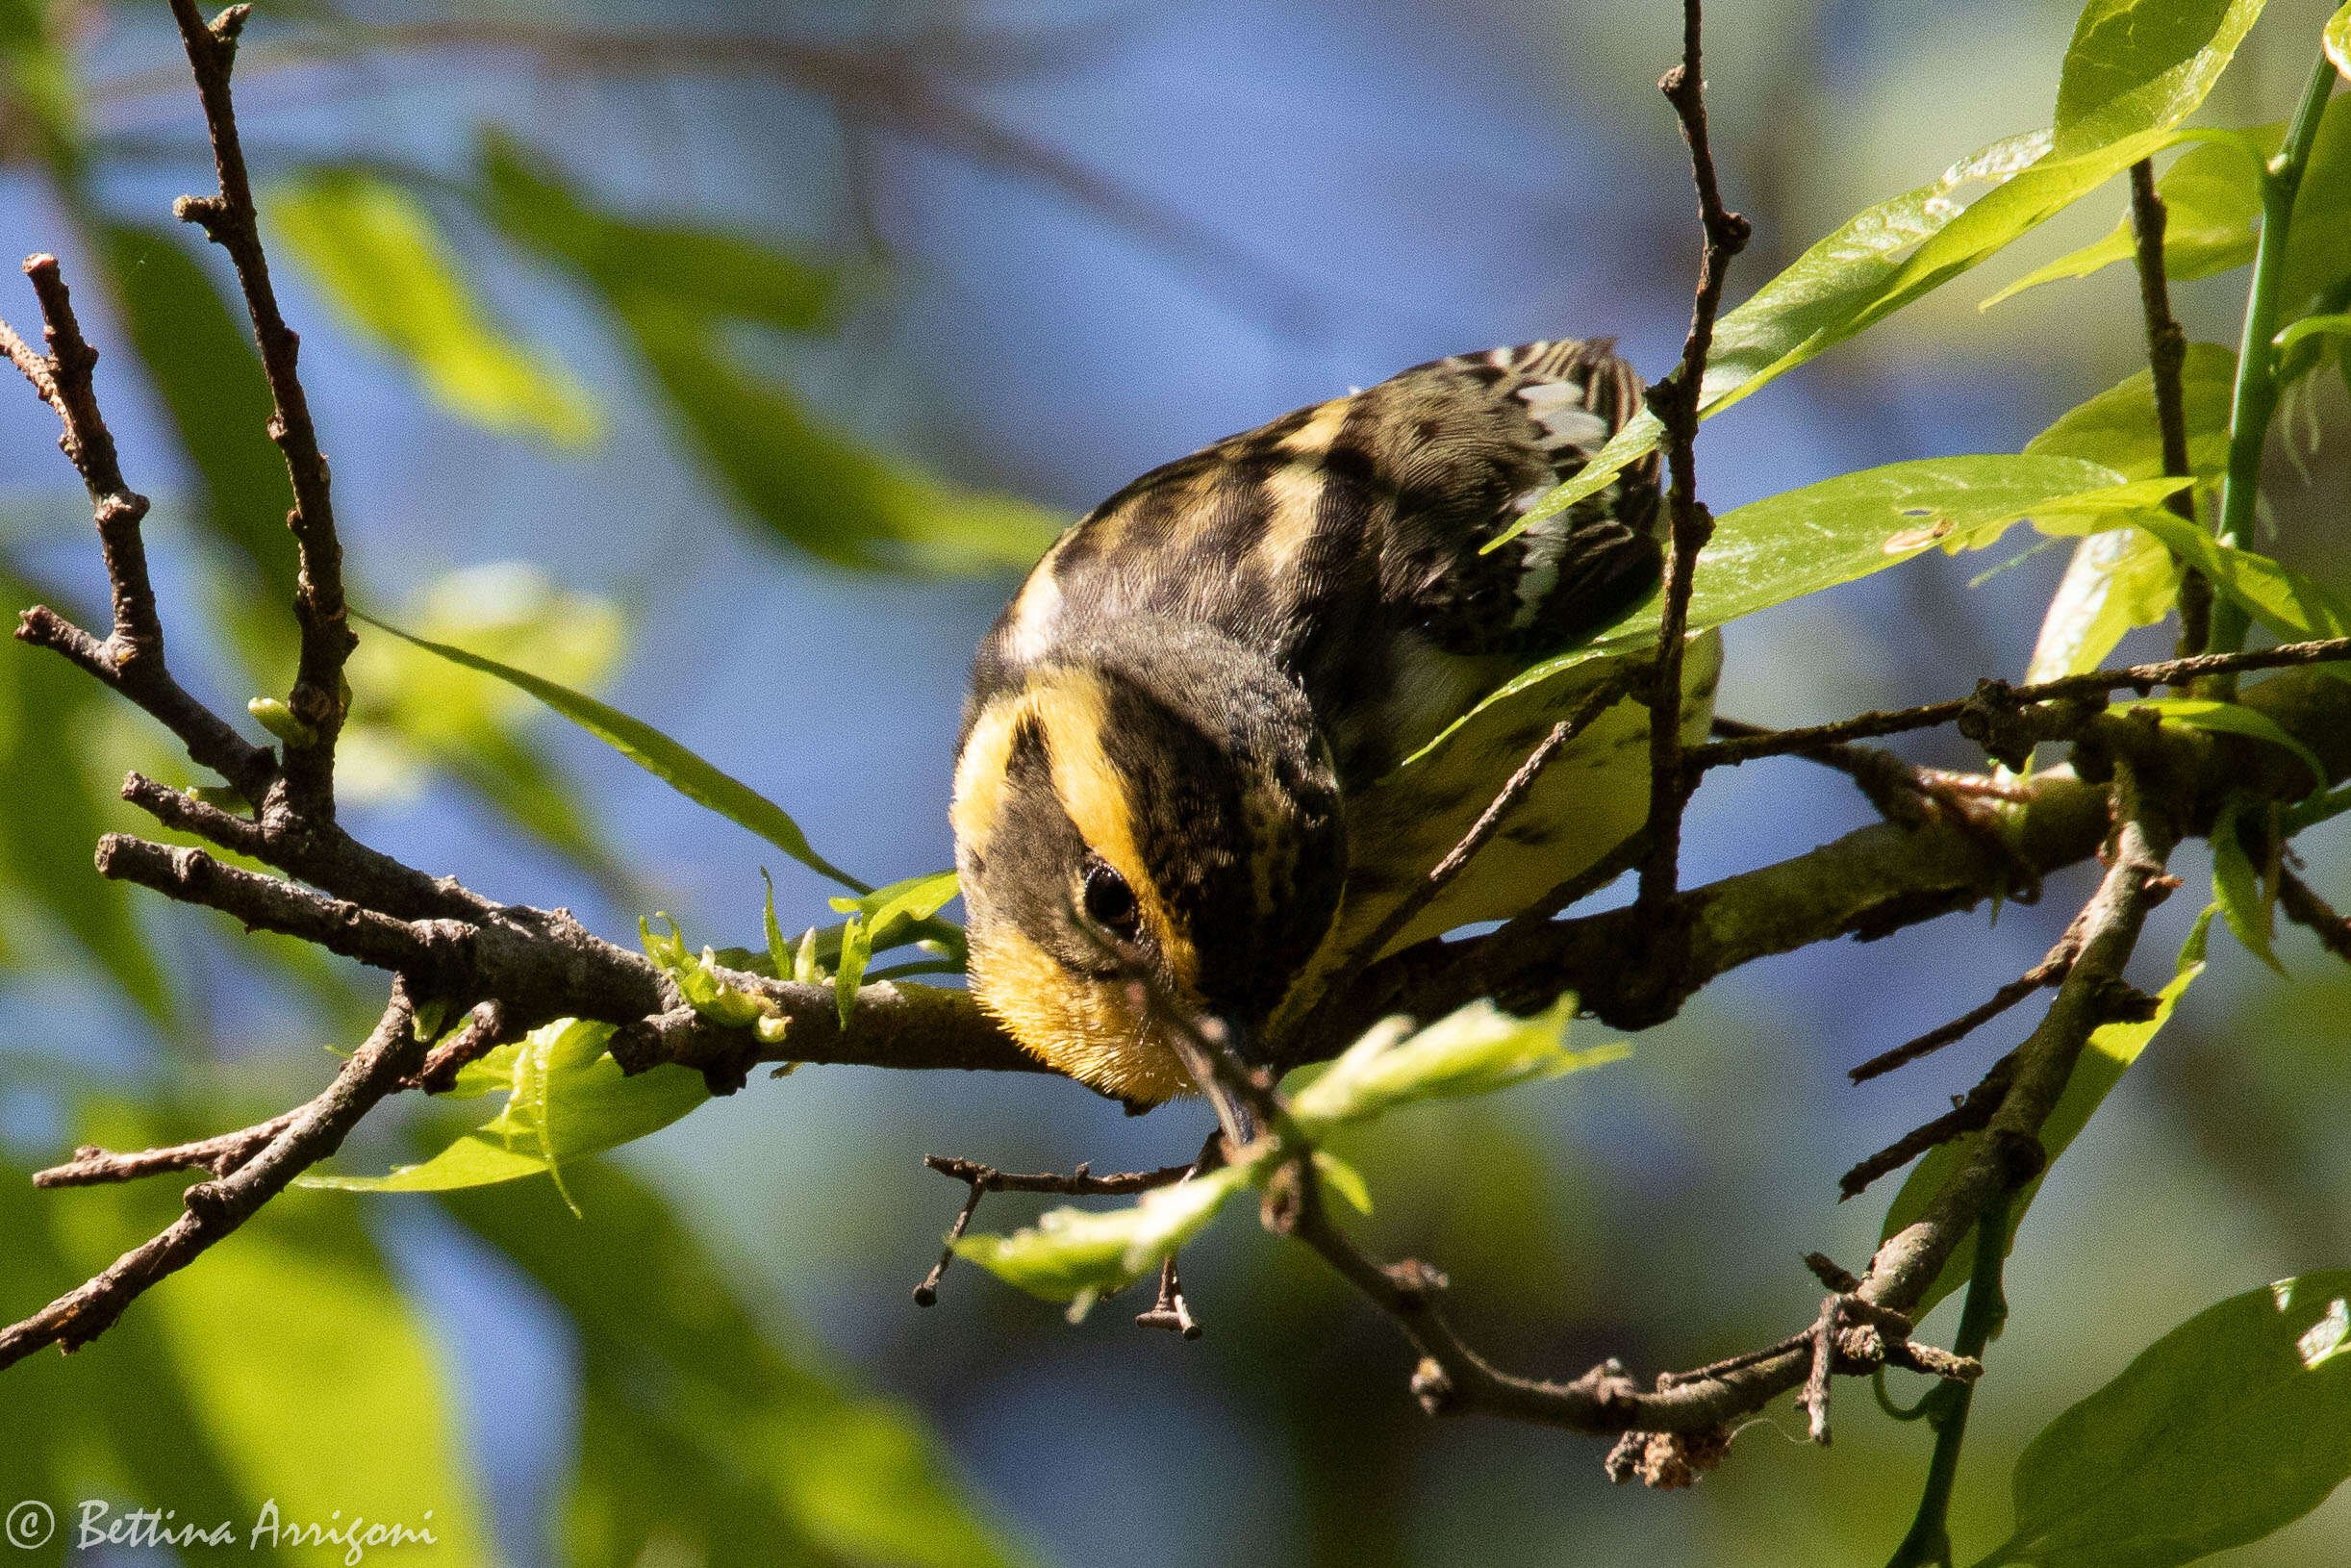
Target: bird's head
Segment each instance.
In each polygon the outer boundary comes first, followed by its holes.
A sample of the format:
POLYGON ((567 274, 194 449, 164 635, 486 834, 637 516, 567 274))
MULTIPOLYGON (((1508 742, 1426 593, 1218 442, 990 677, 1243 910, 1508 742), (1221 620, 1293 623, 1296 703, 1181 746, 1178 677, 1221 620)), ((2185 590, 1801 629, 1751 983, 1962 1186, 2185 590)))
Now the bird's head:
POLYGON ((1108 642, 1060 647, 1021 668, 990 671, 986 661, 957 755, 952 819, 969 925, 972 985, 980 1003, 1036 1056, 1106 1093, 1147 1104, 1191 1089, 1191 1080, 1138 992, 1184 1014, 1223 1020, 1246 1049, 1323 938, 1336 912, 1347 857, 1337 785, 1303 695, 1270 663, 1199 624, 1138 621, 1108 642))

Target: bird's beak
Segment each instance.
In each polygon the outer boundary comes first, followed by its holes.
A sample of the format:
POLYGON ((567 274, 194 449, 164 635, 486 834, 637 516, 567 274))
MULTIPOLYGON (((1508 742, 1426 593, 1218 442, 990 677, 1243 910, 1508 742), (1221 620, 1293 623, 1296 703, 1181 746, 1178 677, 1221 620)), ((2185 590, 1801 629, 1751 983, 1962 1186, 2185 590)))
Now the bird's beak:
POLYGON ((1236 1022, 1220 1016, 1202 1016, 1187 1028, 1178 1026, 1179 1051, 1199 1089, 1211 1104, 1229 1149, 1237 1151, 1255 1140, 1259 1127, 1249 1106, 1232 1094, 1215 1072, 1210 1052, 1236 1052, 1245 1037, 1236 1022))

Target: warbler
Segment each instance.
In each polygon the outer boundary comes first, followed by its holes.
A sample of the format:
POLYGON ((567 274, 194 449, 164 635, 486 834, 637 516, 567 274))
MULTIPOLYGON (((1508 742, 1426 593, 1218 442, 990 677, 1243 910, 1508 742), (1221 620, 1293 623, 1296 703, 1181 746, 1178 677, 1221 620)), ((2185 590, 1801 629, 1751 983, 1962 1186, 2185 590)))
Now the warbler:
MULTIPOLYGON (((957 749, 951 810, 975 999, 1027 1051, 1105 1093, 1144 1106, 1196 1087, 1137 980, 1185 1017, 1218 1020, 1246 1058, 1267 1060, 1357 949, 1472 825, 1553 724, 1593 689, 1589 666, 1480 714, 1424 757, 1414 754, 1529 662, 1594 638, 1646 601, 1661 577, 1663 526, 1654 454, 1596 493, 1485 550, 1642 408, 1642 381, 1607 341, 1554 341, 1436 360, 1216 443, 1139 477, 1061 535, 977 648, 957 749)), ((1563 749, 1494 838, 1384 949, 1521 911, 1640 828, 1648 800, 1647 708, 1625 699, 1563 749)), ((1709 638, 1686 655, 1684 733, 1706 728, 1720 657, 1709 638)))

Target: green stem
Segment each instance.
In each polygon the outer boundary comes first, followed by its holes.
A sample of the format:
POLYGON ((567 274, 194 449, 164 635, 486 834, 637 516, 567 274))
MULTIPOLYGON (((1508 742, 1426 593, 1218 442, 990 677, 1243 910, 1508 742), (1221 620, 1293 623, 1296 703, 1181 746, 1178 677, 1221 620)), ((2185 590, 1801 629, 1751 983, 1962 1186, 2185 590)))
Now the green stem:
MULTIPOLYGON (((1940 1385, 1921 1404, 1937 1437, 1914 1523, 1888 1562, 1887 1568, 1951 1568, 1953 1557, 1947 1519, 1972 1400, 1973 1383, 1950 1382, 1940 1385)), ((2001 1281, 2008 1243, 2012 1192, 2004 1186, 1978 1217, 1976 1257, 1954 1350, 1958 1354, 1979 1358, 2008 1314, 2001 1281)))
MULTIPOLYGON (((2231 410, 2231 443, 2215 534, 2223 545, 2241 548, 2253 535, 2263 453, 2277 403, 2279 352, 2274 343, 2280 307, 2279 289, 2288 246, 2291 213, 2338 69, 2324 52, 2320 53, 2280 153, 2265 167, 2263 182, 2263 216, 2245 312, 2231 410)), ((2208 652, 2241 651, 2250 621, 2242 607, 2225 597, 2213 606, 2208 652)), ((2212 677, 2211 695, 2225 697, 2234 694, 2234 677, 2212 677)))

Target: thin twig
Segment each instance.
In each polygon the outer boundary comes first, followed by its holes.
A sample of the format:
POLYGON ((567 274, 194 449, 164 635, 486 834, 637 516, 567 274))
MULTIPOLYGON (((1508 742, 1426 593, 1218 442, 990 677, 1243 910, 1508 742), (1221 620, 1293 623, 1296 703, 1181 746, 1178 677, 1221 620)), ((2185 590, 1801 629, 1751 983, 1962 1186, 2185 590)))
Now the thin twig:
POLYGON ((1191 1311, 1180 1282, 1176 1255, 1172 1252, 1162 1263, 1156 1298, 1152 1307, 1137 1314, 1135 1321, 1138 1327, 1170 1330, 1188 1341, 1199 1339, 1203 1331, 1191 1311))
POLYGON ((104 1332, 145 1289, 187 1265, 232 1232, 305 1170, 334 1153, 354 1125, 417 1070, 425 1050, 411 1028, 412 1009, 405 988, 395 984, 390 1002, 373 1031, 324 1092, 293 1113, 287 1125, 229 1175, 190 1186, 182 1197, 187 1210, 164 1231, 122 1256, 97 1276, 23 1321, 0 1330, 0 1369, 52 1344, 70 1352, 104 1332))
MULTIPOLYGON (((2188 339, 2170 307, 2164 241, 2167 223, 2167 209, 2156 187, 2152 161, 2141 159, 2131 167, 2133 227, 2154 400, 2164 475, 2182 477, 2190 475, 2183 383, 2188 339)), ((2184 561, 2179 599, 2181 630, 2176 648, 2178 657, 2193 657, 2206 651, 2212 597, 2212 587, 2193 566, 2184 561)), ((2166 495, 2163 505, 2191 525, 2196 520, 2191 490, 2181 490, 2166 495)))
POLYGON ((2351 920, 2338 913, 2293 871, 2281 868, 2278 882, 2279 904, 2289 918, 2311 929, 2327 950, 2347 962, 2351 962, 2351 920))
POLYGON ((982 1198, 990 1192, 1022 1192, 1075 1197, 1128 1196, 1177 1183, 1201 1167, 1201 1160, 1153 1170, 1096 1176, 1084 1163, 1070 1173, 1011 1174, 973 1160, 930 1154, 923 1161, 927 1168, 969 1184, 969 1193, 948 1235, 937 1262, 912 1293, 918 1306, 934 1305, 940 1281, 955 1257, 954 1245, 964 1236, 982 1198))
POLYGON ((1857 1164, 1839 1179, 1839 1201, 1856 1197, 1876 1180, 1940 1145, 1986 1126, 2005 1098, 2016 1068, 2013 1055, 2002 1058, 1952 1110, 1909 1132, 1889 1146, 1857 1164))
POLYGON ((301 644, 296 677, 287 702, 309 738, 288 742, 284 771, 291 803, 302 815, 321 822, 334 820, 333 748, 344 716, 341 671, 356 640, 348 625, 341 575, 341 550, 333 514, 328 465, 319 445, 298 371, 299 338, 286 322, 274 292, 236 120, 230 86, 238 41, 251 8, 233 5, 208 25, 192 0, 170 0, 211 135, 218 186, 212 195, 182 197, 173 211, 229 252, 244 300, 274 409, 266 430, 284 456, 295 502, 287 520, 296 542, 299 565, 295 607, 301 644))
POLYGON ((0 346, 61 418, 60 445, 83 478, 90 499, 112 592, 113 627, 102 642, 42 605, 24 611, 15 636, 29 644, 55 650, 166 724, 197 763, 215 771, 254 799, 275 775, 275 758, 249 743, 179 686, 165 665, 164 638, 149 575, 140 525, 150 503, 128 486, 95 393, 93 372, 99 355, 83 336, 56 258, 40 253, 23 264, 41 309, 49 353, 43 357, 0 322, 0 346))
POLYGON ((445 1094, 455 1087, 459 1072, 493 1050, 507 1038, 505 1003, 493 998, 480 1002, 468 1015, 466 1024, 447 1040, 431 1050, 409 1086, 430 1094, 445 1094))
POLYGON ((2291 644, 2247 652, 2214 654, 2092 671, 2025 686, 2012 686, 2001 681, 1982 681, 1973 695, 1893 712, 1872 711, 1836 722, 1714 742, 1690 749, 1684 761, 1693 771, 1737 765, 1763 757, 1806 754, 1827 745, 1890 735, 1955 722, 1972 709, 1992 708, 2011 711, 2037 704, 2125 689, 2146 693, 2161 685, 2177 685, 2203 675, 2351 661, 2351 637, 2291 644))
POLYGON ((1656 913, 1677 889, 1681 816, 1693 782, 1681 756, 1681 681, 1687 617, 1697 557, 1713 532, 1712 518, 1696 493, 1694 451, 1705 370, 1729 266, 1753 233, 1749 221, 1723 204, 1709 141, 1702 74, 1702 0, 1683 0, 1682 58, 1658 84, 1681 122, 1687 142, 1703 225, 1702 262, 1680 367, 1652 392, 1650 403, 1663 423, 1670 480, 1667 500, 1671 543, 1665 569, 1665 597, 1650 700, 1651 779, 1648 842, 1638 898, 1643 907, 1656 913))
POLYGON ((291 1125, 298 1112, 291 1111, 258 1125, 204 1140, 131 1152, 114 1152, 96 1146, 79 1147, 72 1161, 33 1174, 32 1183, 36 1188, 61 1188, 127 1182, 155 1175, 201 1168, 221 1178, 234 1173, 291 1125))
POLYGON ((1958 1041, 2016 1005, 2037 990, 2062 982, 2078 951, 2081 938, 2081 918, 2079 914, 2040 961, 2017 978, 2002 985, 1990 999, 1949 1023, 1850 1069, 1849 1078, 1857 1084, 1883 1075, 1958 1041))

